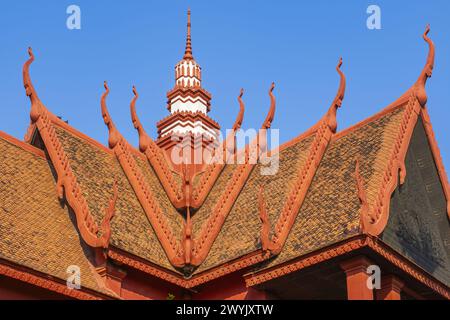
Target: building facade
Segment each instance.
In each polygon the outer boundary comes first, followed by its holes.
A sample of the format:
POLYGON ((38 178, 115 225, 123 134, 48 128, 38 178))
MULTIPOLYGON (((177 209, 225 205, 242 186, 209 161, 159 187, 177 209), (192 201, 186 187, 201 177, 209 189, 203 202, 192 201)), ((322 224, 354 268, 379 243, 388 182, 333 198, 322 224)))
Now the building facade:
POLYGON ((108 146, 104 146, 54 115, 40 99, 31 81, 30 67, 35 58, 31 48, 23 69, 24 89, 30 100, 30 124, 23 142, 0 131, 0 299, 356 299, 379 300, 419 299, 450 299, 450 189, 428 114, 426 84, 433 70, 435 49, 426 29, 423 37, 429 48, 427 60, 418 80, 398 99, 378 113, 342 131, 337 131, 337 111, 343 104, 346 83, 340 60, 336 68, 340 81, 336 95, 321 119, 305 132, 274 150, 268 150, 267 141, 276 106, 273 83, 269 90, 267 115, 254 141, 241 150, 236 150, 235 141, 243 122, 245 107, 242 90, 239 95, 235 123, 223 140, 219 138, 220 125, 210 117, 211 94, 202 87, 202 69, 194 58, 192 49, 190 11, 184 57, 175 67, 175 85, 167 94, 168 116, 157 123, 158 138, 154 140, 148 135, 138 116, 138 93, 134 86, 130 106, 131 121, 139 137, 139 147, 133 147, 120 133, 108 111, 107 98, 109 90, 108 83, 100 100, 101 114, 108 131, 108 146), (275 160, 278 170, 267 175, 267 160, 275 160))

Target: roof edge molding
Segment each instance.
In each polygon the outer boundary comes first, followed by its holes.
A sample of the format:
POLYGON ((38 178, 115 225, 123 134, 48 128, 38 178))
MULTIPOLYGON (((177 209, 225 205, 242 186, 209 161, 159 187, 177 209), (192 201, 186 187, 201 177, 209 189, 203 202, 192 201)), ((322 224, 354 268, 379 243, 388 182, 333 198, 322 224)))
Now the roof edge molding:
MULTIPOLYGON (((426 80, 431 76, 434 67, 435 47, 431 39, 427 36, 430 30, 430 26, 428 24, 422 37, 429 46, 429 50, 426 63, 418 79, 411 89, 406 92, 404 96, 409 94, 409 98, 406 107, 391 156, 383 175, 382 182, 377 194, 375 202, 370 206, 364 206, 362 214, 364 229, 370 235, 376 236, 382 233, 386 226, 389 218, 390 199, 397 186, 404 183, 406 176, 405 158, 414 128, 420 115, 428 120, 426 110, 427 95, 425 89, 426 80)), ((440 156, 435 142, 430 142, 434 149, 433 153, 438 167, 442 167, 439 175, 441 179, 447 200, 447 212, 450 217, 450 194, 446 175, 443 166, 439 166, 440 156)), ((431 128, 428 126, 428 137, 432 136, 431 128)), ((396 103, 392 105, 395 107, 396 103)))
POLYGON ((110 208, 106 210, 108 213, 102 223, 102 235, 98 236, 100 230, 91 213, 70 164, 68 156, 64 151, 52 123, 56 117, 41 103, 32 84, 29 72, 29 68, 34 59, 34 55, 30 47, 28 51, 30 57, 25 63, 23 69, 23 78, 25 90, 31 101, 30 119, 39 131, 48 154, 56 172, 57 178, 56 188, 57 194, 60 199, 65 199, 75 214, 78 229, 84 241, 90 246, 94 248, 107 248, 109 244, 109 223, 112 218, 114 209, 115 201, 111 202, 110 208))
POLYGON ((109 130, 109 144, 129 181, 151 224, 171 264, 176 267, 180 267, 184 266, 184 262, 182 250, 179 243, 174 236, 168 222, 147 183, 132 154, 130 145, 115 127, 107 109, 106 98, 109 92, 109 89, 105 81, 105 91, 102 96, 101 101, 101 107, 103 119, 109 130))
POLYGON ((162 150, 146 132, 138 117, 136 110, 136 102, 138 98, 138 93, 134 85, 133 87, 133 92, 134 96, 130 104, 130 108, 131 116, 134 128, 138 131, 139 139, 139 150, 144 153, 159 179, 168 197, 174 206, 179 209, 183 207, 185 203, 184 196, 173 177, 171 170, 162 150))
MULTIPOLYGON (((237 197, 244 186, 259 158, 259 147, 255 153, 254 146, 258 146, 261 139, 261 133, 258 133, 257 137, 240 152, 244 152, 244 158, 245 160, 243 164, 238 164, 224 190, 215 205, 209 217, 202 227, 198 237, 194 240, 192 264, 196 266, 200 265, 206 258, 228 215, 237 197)), ((275 99, 272 92, 274 88, 274 83, 272 83, 269 93, 271 104, 266 118, 261 128, 269 127, 273 119, 275 110, 275 99)))
POLYGON ((197 186, 193 189, 191 204, 194 208, 198 208, 202 205, 225 165, 225 161, 224 157, 228 157, 228 155, 236 153, 236 145, 235 138, 237 131, 241 129, 245 111, 245 105, 242 99, 245 90, 242 87, 238 98, 239 108, 239 112, 233 125, 232 130, 219 147, 215 150, 210 163, 204 165, 203 172, 204 172, 197 186))
POLYGON ((274 256, 280 253, 298 214, 305 198, 308 190, 330 141, 335 132, 337 126, 336 119, 337 108, 341 107, 345 91, 345 77, 340 68, 342 64, 342 58, 340 58, 336 69, 340 77, 340 83, 338 91, 327 113, 318 123, 314 139, 309 149, 309 153, 306 162, 298 167, 298 173, 293 185, 276 223, 274 233, 271 240, 272 244, 272 248, 271 252, 274 256))

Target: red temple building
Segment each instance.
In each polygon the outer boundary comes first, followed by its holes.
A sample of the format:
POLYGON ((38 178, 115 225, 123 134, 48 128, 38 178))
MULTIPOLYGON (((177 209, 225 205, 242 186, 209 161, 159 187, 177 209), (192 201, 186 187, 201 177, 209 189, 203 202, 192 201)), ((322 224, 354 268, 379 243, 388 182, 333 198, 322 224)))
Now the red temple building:
POLYGON ((39 98, 30 78, 30 67, 35 58, 31 48, 23 69, 24 88, 31 103, 29 128, 23 142, 0 131, 0 299, 358 299, 379 300, 418 299, 450 299, 450 188, 427 110, 426 84, 434 65, 435 48, 426 28, 423 38, 430 49, 425 65, 416 82, 395 101, 374 115, 342 131, 337 131, 336 115, 344 100, 345 80, 340 60, 336 69, 340 78, 339 88, 330 106, 322 106, 324 116, 308 130, 268 154, 279 159, 278 171, 270 176, 261 173, 265 164, 260 161, 267 148, 267 135, 276 111, 274 84, 269 89, 267 115, 254 142, 257 152, 253 154, 249 146, 237 151, 245 160, 241 163, 214 160, 234 157, 234 141, 243 121, 245 105, 242 90, 238 98, 235 124, 223 140, 219 138, 220 125, 210 118, 211 96, 203 87, 202 70, 192 54, 190 16, 189 12, 185 55, 175 67, 175 85, 167 94, 168 116, 157 123, 158 138, 153 141, 139 119, 138 93, 134 87, 130 106, 131 122, 139 137, 139 146, 135 147, 125 140, 108 112, 107 98, 109 91, 107 82, 100 103, 102 116, 108 132, 108 146, 104 146, 55 116, 39 98), (370 286, 373 266, 381 272, 378 286, 370 286), (196 153, 206 149, 210 160, 192 161, 196 153), (183 155, 177 161, 173 154, 183 155))

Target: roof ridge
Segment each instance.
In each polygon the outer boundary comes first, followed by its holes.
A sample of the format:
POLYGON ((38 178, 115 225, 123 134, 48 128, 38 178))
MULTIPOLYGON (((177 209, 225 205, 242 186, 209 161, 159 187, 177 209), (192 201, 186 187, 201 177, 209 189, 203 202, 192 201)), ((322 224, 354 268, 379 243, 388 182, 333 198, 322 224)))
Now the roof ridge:
MULTIPOLYGON (((34 123, 41 136, 57 175, 57 181, 56 185, 58 197, 61 199, 65 198, 75 214, 78 228, 83 240, 90 246, 94 248, 107 248, 109 244, 108 230, 102 230, 104 231, 100 237, 98 236, 99 228, 89 209, 80 187, 70 165, 69 158, 65 152, 53 126, 50 118, 55 116, 45 107, 39 99, 33 86, 31 80, 29 73, 29 67, 34 60, 34 56, 30 47, 28 51, 30 58, 25 62, 23 70, 24 84, 27 96, 29 96, 32 103, 30 117, 33 125, 34 123)), ((108 229, 110 220, 113 214, 107 214, 102 224, 102 228, 108 229)), ((114 210, 114 205, 112 207, 110 211, 114 210)))
POLYGON ((200 207, 203 203, 217 180, 225 165, 224 155, 228 156, 231 151, 236 152, 236 147, 234 142, 232 148, 234 149, 229 151, 229 141, 235 138, 237 132, 241 127, 245 110, 245 105, 242 99, 244 91, 241 87, 241 90, 238 99, 240 110, 233 125, 232 130, 222 143, 214 152, 211 163, 204 165, 202 169, 203 174, 200 179, 199 183, 195 186, 192 192, 192 207, 200 207))
POLYGON ((180 245, 173 235, 170 227, 153 193, 148 186, 144 176, 138 167, 135 159, 131 156, 130 145, 115 127, 112 119, 109 114, 106 103, 106 98, 109 92, 109 89, 105 81, 105 91, 102 96, 101 101, 102 113, 105 123, 108 127, 109 133, 109 145, 118 160, 149 220, 171 264, 177 267, 184 267, 183 253, 180 245))
MULTIPOLYGON (((429 24, 424 32, 423 38, 429 47, 428 57, 425 65, 417 81, 399 100, 409 94, 409 98, 408 103, 404 112, 400 126, 387 167, 384 172, 382 181, 376 197, 376 202, 370 206, 365 206, 365 210, 362 211, 362 217, 365 232, 371 235, 376 236, 380 234, 386 226, 389 218, 390 197, 400 183, 401 186, 405 181, 406 175, 405 158, 415 125, 416 125, 419 115, 423 115, 427 116, 425 109, 427 100, 427 96, 425 88, 426 81, 431 75, 434 65, 434 59, 435 53, 434 43, 427 36, 430 30, 429 24)), ((444 193, 447 199, 447 212, 450 217, 450 191, 448 185, 443 181, 444 193)), ((441 181, 446 179, 446 173, 441 170, 439 174, 441 181)), ((438 146, 433 143, 436 154, 433 153, 435 158, 439 159, 439 151, 435 149, 438 146)), ((429 139, 433 135, 430 130, 427 135, 429 139)))
POLYGON ((299 162, 297 171, 298 171, 296 179, 279 216, 275 224, 275 228, 268 250, 271 255, 276 255, 280 253, 298 214, 317 170, 328 146, 331 138, 335 133, 337 125, 336 118, 336 110, 341 107, 344 96, 346 84, 344 75, 340 68, 342 64, 342 58, 340 58, 336 70, 340 77, 340 84, 336 95, 329 109, 323 118, 319 121, 315 137, 309 148, 309 154, 305 163, 299 162))
MULTIPOLYGON (((205 260, 227 217, 238 195, 241 191, 262 153, 262 148, 266 153, 265 146, 266 137, 262 137, 267 134, 267 129, 269 129, 275 113, 275 109, 276 105, 275 98, 272 92, 274 88, 274 83, 272 83, 269 93, 271 103, 268 113, 256 138, 253 142, 246 146, 243 150, 245 158, 244 164, 238 164, 225 188, 222 194, 217 201, 211 214, 202 227, 198 239, 194 239, 192 265, 199 265, 205 260), (256 146, 257 151, 251 150, 251 146, 256 146)), ((242 104, 242 99, 238 101, 242 104)))
POLYGON ((134 85, 133 90, 134 96, 130 104, 131 115, 133 124, 139 135, 139 149, 146 157, 148 162, 150 163, 170 200, 175 207, 179 208, 183 207, 185 203, 184 199, 184 195, 181 191, 181 185, 176 182, 168 163, 161 150, 146 132, 136 112, 136 107, 135 105, 138 98, 138 94, 134 85))

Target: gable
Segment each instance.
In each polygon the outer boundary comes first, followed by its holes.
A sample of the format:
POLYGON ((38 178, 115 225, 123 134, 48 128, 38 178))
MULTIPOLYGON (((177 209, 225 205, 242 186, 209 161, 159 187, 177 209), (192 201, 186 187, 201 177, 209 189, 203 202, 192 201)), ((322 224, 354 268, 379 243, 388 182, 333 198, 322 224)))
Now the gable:
POLYGON ((446 211, 446 200, 436 166, 425 131, 422 119, 419 118, 415 127, 407 153, 405 161, 406 169, 406 178, 405 183, 396 189, 391 199, 390 212, 388 223, 381 237, 390 246, 435 277, 446 284, 450 284, 450 224, 446 211))

